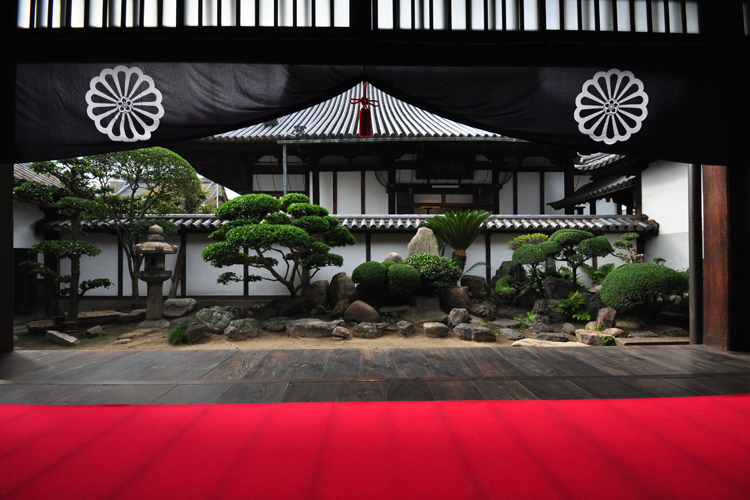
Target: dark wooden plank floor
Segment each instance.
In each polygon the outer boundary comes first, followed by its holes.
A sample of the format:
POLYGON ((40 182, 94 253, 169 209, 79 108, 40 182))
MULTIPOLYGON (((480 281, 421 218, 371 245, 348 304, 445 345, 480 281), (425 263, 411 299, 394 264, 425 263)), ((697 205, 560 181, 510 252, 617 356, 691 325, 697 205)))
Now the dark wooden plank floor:
POLYGON ((750 354, 723 351, 702 346, 633 346, 625 347, 508 348, 482 347, 420 349, 378 349, 262 350, 68 351, 18 351, 0 355, 0 404, 181 404, 373 401, 584 399, 667 397, 750 393, 750 354))

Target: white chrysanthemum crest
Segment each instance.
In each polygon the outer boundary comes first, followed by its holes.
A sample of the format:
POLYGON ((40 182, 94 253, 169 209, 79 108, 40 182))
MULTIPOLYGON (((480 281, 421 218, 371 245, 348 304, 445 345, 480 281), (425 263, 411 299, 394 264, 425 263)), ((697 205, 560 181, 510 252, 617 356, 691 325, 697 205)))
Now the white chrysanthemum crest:
POLYGON ((136 67, 130 68, 121 65, 111 69, 104 69, 99 76, 93 78, 90 83, 90 90, 86 93, 87 113, 101 133, 105 134, 113 141, 132 142, 150 140, 151 133, 159 127, 160 120, 164 115, 161 92, 156 88, 152 78, 143 74, 142 70, 136 67))
POLYGON ((633 72, 611 69, 605 72, 601 71, 596 73, 593 78, 584 83, 581 93, 577 96, 574 117, 578 125, 579 131, 597 142, 603 142, 608 145, 627 140, 641 129, 642 123, 648 115, 647 107, 649 100, 642 81, 634 76, 633 72))

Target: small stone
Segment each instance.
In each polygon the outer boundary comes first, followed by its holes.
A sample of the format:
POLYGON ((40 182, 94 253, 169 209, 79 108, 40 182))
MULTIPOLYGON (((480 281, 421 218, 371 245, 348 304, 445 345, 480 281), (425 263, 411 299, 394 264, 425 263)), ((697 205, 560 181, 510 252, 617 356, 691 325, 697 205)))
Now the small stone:
POLYGON ((520 340, 524 338, 524 334, 520 331, 515 329, 509 328, 504 328, 499 331, 506 339, 513 341, 520 340))
POLYGON ((544 323, 537 323, 539 324, 534 324, 529 327, 529 330, 533 333, 539 334, 543 334, 552 333, 553 329, 548 325, 544 323))
POLYGON ((533 337, 536 340, 541 340, 555 342, 567 342, 569 339, 567 335, 561 333, 549 332, 545 332, 543 333, 539 333, 533 337))
POLYGON ((476 316, 483 318, 494 318, 497 314, 497 307, 491 303, 484 302, 472 305, 470 309, 470 313, 476 316))
POLYGON ((206 325, 195 322, 186 329, 184 340, 188 342, 196 342, 202 339, 205 335, 207 331, 206 325))
POLYGON ((448 326, 454 327, 460 324, 467 323, 471 322, 471 317, 469 311, 464 308, 453 308, 450 312, 448 316, 448 326))
POLYGON ((586 345, 578 342, 557 342, 533 339, 522 339, 514 342, 510 347, 521 347, 525 346, 530 347, 586 347, 586 345))
POLYGON ((293 337, 320 338, 331 337, 333 329, 341 324, 344 320, 338 320, 330 322, 312 318, 293 320, 287 321, 287 334, 293 337))
POLYGON ((615 337, 620 337, 624 335, 625 335, 625 333, 622 329, 616 328, 608 328, 601 332, 608 336, 615 337))
POLYGON ((335 339, 346 340, 350 339, 351 335, 350 331, 346 328, 341 326, 337 326, 332 330, 332 335, 335 339))
POLYGON ((594 346, 600 346, 603 339, 608 337, 613 339, 612 335, 608 335, 603 332, 588 330, 580 329, 575 332, 576 337, 581 343, 594 346))
POLYGON ((407 321, 401 320, 396 324, 397 330, 399 335, 405 337, 409 336, 415 332, 415 326, 411 323, 407 321))
POLYGON ((189 314, 195 307, 197 303, 196 299, 190 298, 172 298, 164 301, 162 315, 167 318, 178 318, 189 314))
POLYGON ((357 300, 348 307, 344 313, 343 317, 346 322, 355 322, 359 323, 363 322, 370 323, 376 323, 380 321, 380 314, 371 306, 365 302, 360 300, 357 300))
POLYGON ((562 331, 565 333, 570 334, 574 334, 576 329, 576 328, 573 324, 569 323, 564 323, 562 326, 562 331))
POLYGON ((284 317, 275 317, 265 321, 262 325, 262 329, 271 332, 282 332, 286 331, 287 326, 286 325, 288 318, 284 317))
POLYGON ((386 322, 376 323, 363 322, 356 325, 352 330, 352 336, 356 338, 372 339, 381 337, 386 334, 389 323, 386 322))
POLYGON ((478 342, 495 342, 497 339, 496 335, 488 327, 475 323, 465 323, 457 325, 454 329, 454 334, 459 338, 463 340, 470 340, 478 342))
POLYGON ((597 325, 602 325, 605 329, 614 327, 616 323, 616 310, 611 307, 607 307, 599 310, 596 321, 597 325))
POLYGON ((97 325, 95 326, 90 328, 85 331, 85 338, 93 338, 101 336, 103 333, 103 329, 101 325, 97 325))
POLYGON ((70 335, 54 330, 48 330, 46 333, 46 342, 51 343, 57 344, 62 346, 69 347, 80 345, 80 341, 76 338, 70 335))
POLYGON ((239 341, 257 337, 261 331, 257 320, 250 318, 245 318, 243 319, 237 319, 230 322, 230 323, 224 331, 224 333, 227 339, 233 341, 239 341))
POLYGON ((148 319, 143 321, 138 324, 137 329, 142 330, 152 330, 161 328, 165 328, 169 327, 170 323, 167 319, 162 319, 148 320, 148 319))
POLYGON ((130 343, 134 340, 133 339, 127 338, 123 339, 119 339, 113 342, 113 345, 125 345, 130 343))
POLYGON ((640 338, 654 338, 659 336, 655 333, 650 331, 631 331, 629 335, 629 337, 640 338))
POLYGON ((328 312, 327 311, 324 305, 319 305, 315 307, 310 311, 310 315, 315 316, 320 316, 324 315, 328 312))
POLYGON ((404 259, 399 254, 395 252, 392 252, 388 254, 384 260, 384 262, 402 263, 404 259))
POLYGON ((494 325, 503 328, 509 328, 514 326, 518 324, 518 321, 510 318, 498 318, 491 323, 494 325))
POLYGON ((425 322, 423 326, 425 336, 432 338, 443 338, 449 336, 450 330, 447 325, 437 322, 425 322))

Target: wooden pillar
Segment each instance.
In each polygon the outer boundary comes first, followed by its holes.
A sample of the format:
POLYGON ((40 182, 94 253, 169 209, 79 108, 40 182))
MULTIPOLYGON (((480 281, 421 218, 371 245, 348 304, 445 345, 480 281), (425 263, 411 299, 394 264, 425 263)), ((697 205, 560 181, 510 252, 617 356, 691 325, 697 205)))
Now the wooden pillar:
MULTIPOLYGON (((575 190, 574 187, 575 186, 574 179, 575 167, 571 164, 565 165, 564 176, 564 199, 572 196, 575 190)), ((574 214, 575 210, 575 205, 570 205, 565 207, 565 214, 570 215, 574 214)))
POLYGON ((701 164, 691 164, 688 168, 689 212, 689 335, 691 344, 703 344, 703 288, 704 284, 703 267, 703 238, 701 164))
POLYGON ((12 285, 0 287, 0 352, 9 352, 13 350, 14 288, 13 244, 13 203, 12 193, 14 176, 12 164, 1 164, 0 169, 0 234, 5 235, 0 241, 0 261, 6 263, 2 268, 1 280, 12 285))
POLYGON ((338 214, 338 180, 337 171, 334 170, 332 173, 332 210, 334 214, 338 214))
POLYGON ((746 307, 744 284, 750 273, 750 263, 747 258, 747 244, 750 231, 750 173, 746 167, 736 165, 732 167, 703 165, 704 215, 704 269, 703 332, 703 342, 707 345, 724 349, 750 351, 750 334, 745 331, 744 311, 746 307))

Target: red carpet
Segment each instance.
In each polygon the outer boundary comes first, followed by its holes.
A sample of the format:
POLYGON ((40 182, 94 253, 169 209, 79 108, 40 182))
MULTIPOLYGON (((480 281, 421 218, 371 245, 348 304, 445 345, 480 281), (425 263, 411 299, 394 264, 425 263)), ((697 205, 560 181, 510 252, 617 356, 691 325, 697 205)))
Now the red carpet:
POLYGON ((158 406, 0 406, 0 498, 5 499, 275 499, 559 499, 750 499, 750 395, 712 397, 590 401, 314 403, 302 404, 158 406))

